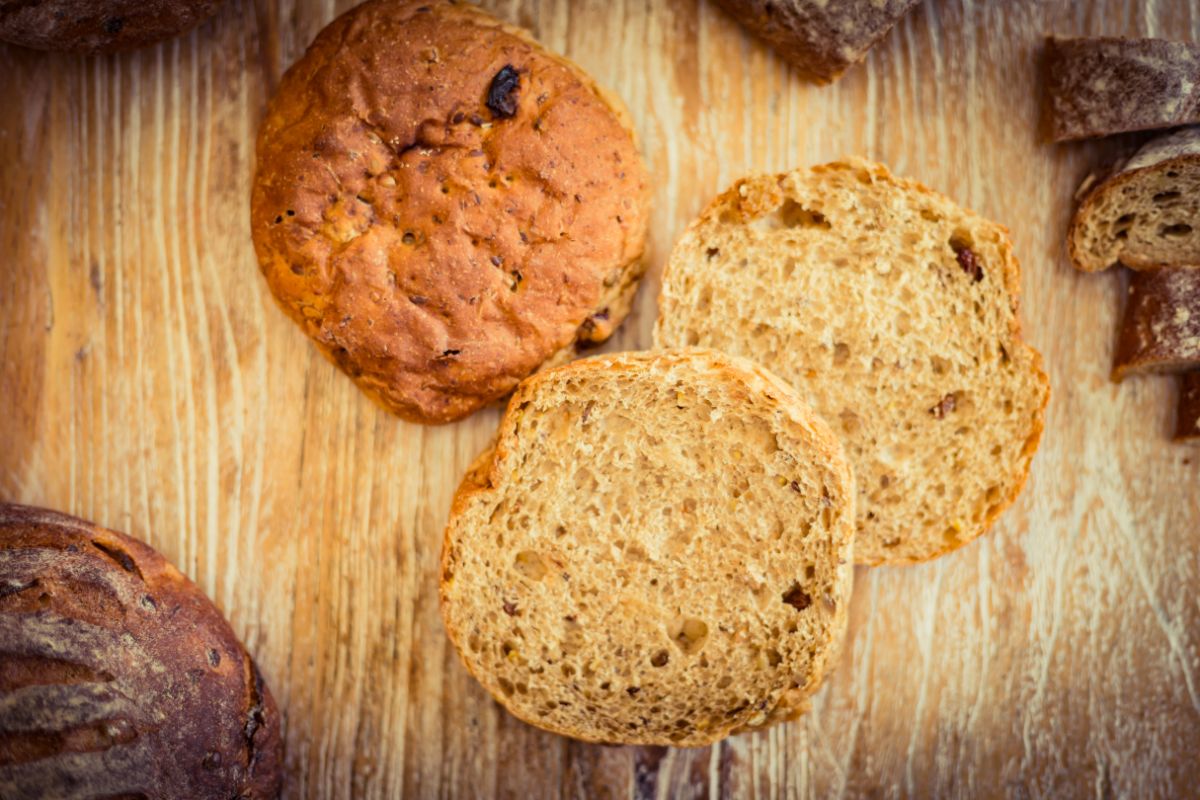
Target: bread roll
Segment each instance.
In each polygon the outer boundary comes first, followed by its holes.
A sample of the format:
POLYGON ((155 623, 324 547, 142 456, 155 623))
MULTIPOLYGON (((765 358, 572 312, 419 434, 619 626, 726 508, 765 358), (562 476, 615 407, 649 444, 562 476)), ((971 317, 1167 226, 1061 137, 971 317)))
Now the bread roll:
POLYGON ((260 129, 252 206, 252 231, 260 265, 271 290, 285 310, 336 364, 385 407, 410 420, 434 424, 458 419, 510 393, 518 381, 546 363, 558 363, 608 338, 628 311, 641 273, 648 211, 647 176, 623 107, 574 64, 545 50, 520 30, 504 24, 472 5, 444 0, 370 0, 333 21, 283 78, 260 129))

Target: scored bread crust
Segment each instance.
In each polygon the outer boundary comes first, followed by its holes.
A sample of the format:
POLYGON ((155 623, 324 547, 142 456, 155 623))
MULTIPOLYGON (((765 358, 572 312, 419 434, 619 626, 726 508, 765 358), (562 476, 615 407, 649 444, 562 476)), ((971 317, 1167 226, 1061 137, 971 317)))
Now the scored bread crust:
POLYGON ((756 359, 785 379, 842 435, 859 484, 856 559, 866 565, 915 563, 938 557, 979 537, 1014 501, 1025 484, 1043 429, 1049 389, 1040 354, 1021 339, 1019 316, 1020 271, 1006 229, 978 216, 916 181, 897 178, 883 166, 854 157, 805 170, 745 178, 714 199, 678 240, 665 268, 654 335, 655 346, 705 345, 756 359), (925 298, 895 296, 883 277, 876 291, 869 269, 882 276, 919 278, 927 270, 936 277, 936 290, 975 304, 1001 342, 974 341, 980 352, 966 352, 942 330, 930 333, 908 305, 925 298), (1009 432, 993 445, 1000 451, 992 463, 963 450, 981 472, 964 477, 943 462, 951 456, 925 440, 945 436, 930 419, 953 424, 983 392, 989 405, 1003 406, 995 392, 1017 389, 1009 432), (921 369, 925 358, 936 376, 943 369, 947 394, 925 398, 918 407, 900 408, 892 387, 907 387, 906 368, 921 369), (884 251, 885 237, 920 239, 935 233, 948 237, 935 261, 917 263, 913 243, 884 251), (971 503, 945 500, 944 495, 964 481, 995 480, 971 503), (828 293, 837 308, 814 310, 815 298, 787 296, 790 286, 828 293), (868 390, 855 409, 841 404, 835 394, 852 385, 849 374, 868 390), (904 230, 882 230, 892 207, 912 216, 904 230), (858 278, 880 307, 844 292, 850 278, 858 278), (1001 386, 973 385, 982 364, 1004 379, 1001 386), (894 434, 900 453, 875 449, 868 438, 894 434), (897 361, 882 363, 868 347, 891 347, 897 361), (856 350, 835 339, 871 336, 877 339, 856 350), (809 264, 792 247, 813 247, 821 256, 809 264), (765 305, 789 305, 783 318, 770 317, 765 305), (774 251, 755 251, 764 240, 784 243, 774 251), (995 294, 976 294, 983 281, 995 282, 995 294), (887 426, 908 424, 912 432, 900 437, 887 426), (929 471, 907 474, 921 458, 929 471), (975 367, 951 357, 976 358, 975 367), (879 315, 893 313, 894 325, 879 315))
POLYGON ((197 587, 150 547, 129 537, 53 511, 0 502, 0 696, 6 696, 6 711, 0 722, 0 797, 103 797, 274 798, 282 783, 282 748, 277 707, 254 662, 217 609, 197 587))
POLYGON ((1200 268, 1200 127, 1183 129, 1151 140, 1101 181, 1089 175, 1076 194, 1080 199, 1068 231, 1068 254, 1074 266, 1081 271, 1092 272, 1106 269, 1118 262, 1134 270, 1148 270, 1162 268, 1200 268), (1142 232, 1145 227, 1152 228, 1149 234, 1142 232))
MULTIPOLYGON (((853 474, 836 437, 800 400, 792 388, 765 369, 746 360, 703 349, 687 348, 679 350, 597 356, 539 373, 523 382, 511 398, 494 442, 471 464, 454 498, 444 538, 439 592, 444 623, 465 667, 509 712, 530 724, 586 742, 704 746, 729 735, 795 718, 808 707, 808 701, 836 660, 848 620, 848 602, 853 576, 853 474), (649 368, 677 377, 683 369, 710 386, 728 386, 735 397, 747 397, 771 410, 785 430, 799 433, 811 450, 804 454, 828 480, 821 508, 832 508, 828 564, 821 564, 830 582, 822 598, 812 598, 820 635, 809 644, 807 674, 789 676, 770 694, 718 722, 697 718, 668 734, 640 729, 654 725, 645 717, 616 733, 595 722, 595 713, 611 713, 611 706, 569 722, 545 719, 532 712, 481 659, 472 646, 480 631, 465 628, 480 618, 458 608, 465 602, 458 594, 471 576, 463 573, 462 552, 467 534, 460 531, 479 505, 501 495, 520 449, 519 425, 531 405, 536 409, 544 395, 554 396, 564 386, 576 386, 584 403, 592 391, 602 391, 627 376, 646 372, 649 368)), ((536 678, 575 701, 568 680, 558 680, 559 665, 549 660, 544 673, 530 677, 531 693, 543 688, 533 683, 536 678)), ((659 703, 713 701, 692 688, 682 700, 669 685, 653 687, 642 674, 640 688, 664 692, 659 703)), ((486 554, 492 559, 511 559, 514 555, 497 546, 486 554)), ((512 609, 504 597, 504 614, 522 614, 520 594, 512 609)), ((557 569, 586 570, 587 564, 555 563, 557 569)), ((615 529, 612 536, 637 537, 638 530, 615 529)), ((588 580, 586 574, 571 575, 571 586, 588 580)), ((480 649, 496 644, 485 637, 480 649)))
POLYGON ((214 14, 224 0, 19 0, 12 2, 0 2, 0 39, 28 48, 83 53, 107 53, 131 49, 180 34, 196 26, 214 14))
POLYGON ((276 300, 327 356, 376 401, 405 419, 425 423, 451 422, 505 396, 529 373, 607 339, 629 310, 642 273, 650 185, 624 105, 570 61, 544 49, 526 33, 469 4, 446 0, 371 0, 334 19, 281 81, 259 132, 252 204, 252 233, 261 269, 276 300), (515 71, 515 90, 505 93, 506 76, 515 71))

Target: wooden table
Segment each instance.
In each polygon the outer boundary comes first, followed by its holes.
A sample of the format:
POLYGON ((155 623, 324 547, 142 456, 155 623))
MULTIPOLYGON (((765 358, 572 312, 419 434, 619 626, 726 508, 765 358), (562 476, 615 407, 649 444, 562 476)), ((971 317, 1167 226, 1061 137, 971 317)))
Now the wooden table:
POLYGON ((701 750, 591 747, 537 731, 508 717, 467 675, 442 632, 435 589, 441 533, 453 487, 498 421, 495 409, 438 429, 408 425, 379 410, 315 350, 270 299, 250 245, 248 204, 255 130, 278 77, 325 23, 353 3, 231 0, 214 20, 181 39, 118 57, 87 59, 0 49, 0 497, 69 511, 148 540, 201 584, 257 656, 285 714, 289 797, 554 796, 1199 796, 1200 785, 1200 452, 1166 443, 1175 387, 1166 378, 1108 381, 1121 288, 1117 274, 1078 276, 1065 262, 1062 243, 1074 187, 1085 172, 1133 140, 1052 147, 1038 138, 1040 39, 1049 32, 1159 35, 1200 40, 1198 0, 926 0, 857 68, 831 87, 807 85, 709 3, 695 0, 495 0, 485 4, 575 59, 628 101, 657 184, 649 254, 651 274, 612 349, 647 346, 661 267, 677 234, 711 196, 745 171, 778 170, 857 152, 882 160, 1010 226, 1023 265, 1025 331, 1046 357, 1053 388, 1046 434, 1027 489, 990 536, 928 566, 858 570, 849 637, 839 666, 805 720, 701 750))

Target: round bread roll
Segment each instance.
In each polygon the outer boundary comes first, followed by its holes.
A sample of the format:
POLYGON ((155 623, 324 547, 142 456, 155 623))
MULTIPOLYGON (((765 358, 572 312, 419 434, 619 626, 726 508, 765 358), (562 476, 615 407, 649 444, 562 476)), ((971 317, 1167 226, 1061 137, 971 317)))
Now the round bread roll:
POLYGON ((458 419, 510 393, 519 381, 543 365, 566 360, 577 350, 605 340, 628 311, 640 276, 647 220, 647 177, 623 108, 574 64, 543 49, 523 31, 500 22, 473 6, 448 0, 376 0, 362 4, 332 22, 284 77, 261 127, 252 204, 252 232, 262 272, 282 307, 335 363, 382 405, 409 420, 435 424, 458 419))
POLYGON ((222 0, 34 0, 30 2, 0 2, 0 40, 35 49, 97 53, 131 49, 174 36, 192 28, 215 13, 222 0))
POLYGON ((845 629, 850 588, 855 495, 850 466, 836 437, 786 384, 752 363, 707 350, 689 349, 595 357, 540 373, 521 384, 508 406, 494 446, 476 461, 456 494, 443 551, 441 598, 445 626, 469 671, 514 715, 534 725, 579 739, 612 743, 696 746, 799 715, 833 663, 845 629))
POLYGON ((270 798, 278 796, 281 782, 281 743, 277 708, 256 667, 219 612, 194 584, 145 544, 64 514, 0 503, 0 798, 270 798))

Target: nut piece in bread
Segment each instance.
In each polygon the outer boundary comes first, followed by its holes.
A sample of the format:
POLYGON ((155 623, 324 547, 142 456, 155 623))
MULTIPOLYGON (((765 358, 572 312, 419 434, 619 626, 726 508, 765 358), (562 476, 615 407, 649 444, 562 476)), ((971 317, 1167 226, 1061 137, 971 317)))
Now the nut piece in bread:
POLYGON ((919 562, 952 550, 984 533, 1022 488, 1042 431, 1048 385, 1039 354, 1020 338, 1018 315, 1019 269, 1006 230, 915 182, 896 178, 882 165, 851 159, 784 174, 743 179, 715 200, 686 231, 672 252, 664 276, 654 342, 661 347, 699 344, 757 360, 794 385, 800 394, 842 437, 858 481, 856 558, 867 564, 919 562))
POLYGON ((1200 122, 1200 45, 1156 39, 1096 38, 1052 38, 1047 39, 1047 115, 1053 141, 1065 141, 1134 131, 1166 128, 1200 122))
POLYGON ((1131 273, 1124 316, 1116 351, 1114 379, 1119 381, 1131 374, 1181 372, 1200 369, 1200 269, 1159 269, 1131 273))
POLYGON ((444 544, 441 601, 446 628, 469 671, 514 715, 534 725, 583 740, 613 743, 701 746, 740 731, 797 716, 832 664, 845 627, 851 575, 854 482, 838 440, 785 383, 753 364, 711 351, 689 349, 593 357, 540 373, 521 384, 510 402, 493 447, 477 460, 456 495, 444 544))
POLYGON ((1200 371, 1183 374, 1180 379, 1176 425, 1173 439, 1177 442, 1200 443, 1200 371))
POLYGON ((846 69, 863 60, 868 50, 890 30, 895 24, 919 0, 838 0, 834 3, 815 0, 718 0, 719 4, 750 31, 768 43, 782 56, 806 75, 819 82, 826 83, 837 79, 846 69))
POLYGON ((0 775, 0 798, 139 797, 162 798, 274 798, 281 786, 281 745, 278 710, 254 663, 219 612, 200 590, 151 548, 131 538, 53 511, 0 503, 0 775))
POLYGON ((1200 127, 1182 129, 1150 141, 1109 177, 1099 183, 1089 178, 1080 189, 1081 201, 1074 214, 1068 235, 1068 253, 1075 267, 1083 271, 1103 270, 1118 262, 1136 270, 1154 269, 1162 267, 1200 267, 1200 127))
POLYGON ((545 364, 560 362, 607 338, 628 311, 640 276, 647 221, 648 179, 623 107, 574 64, 543 49, 521 30, 504 24, 472 5, 444 0, 371 0, 348 11, 320 33, 308 51, 284 76, 260 130, 252 206, 252 233, 261 268, 276 299, 328 357, 385 407, 412 421, 449 422, 507 395, 521 379, 545 364))
POLYGON ((214 14, 221 4, 221 0, 35 0, 31 2, 19 0, 0 1, 0 40, 35 49, 69 51, 83 53, 104 53, 136 48, 183 33, 214 14))

